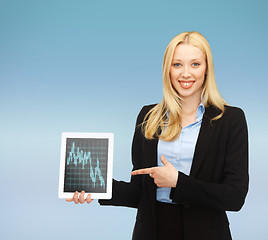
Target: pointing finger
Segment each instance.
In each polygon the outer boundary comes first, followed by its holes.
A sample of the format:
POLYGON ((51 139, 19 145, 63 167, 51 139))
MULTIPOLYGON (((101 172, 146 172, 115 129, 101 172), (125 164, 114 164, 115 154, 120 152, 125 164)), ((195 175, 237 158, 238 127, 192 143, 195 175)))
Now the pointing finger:
POLYGON ((131 175, 135 175, 146 174, 154 173, 153 172, 155 168, 156 167, 151 167, 153 168, 147 168, 136 170, 131 172, 131 175))

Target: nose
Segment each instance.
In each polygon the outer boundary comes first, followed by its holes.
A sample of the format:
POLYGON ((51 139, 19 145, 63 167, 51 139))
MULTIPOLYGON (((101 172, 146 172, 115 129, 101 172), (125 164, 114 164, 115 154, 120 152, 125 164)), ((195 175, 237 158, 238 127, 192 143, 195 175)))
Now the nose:
POLYGON ((186 66, 185 66, 182 72, 182 77, 187 78, 191 77, 191 73, 189 72, 189 68, 186 66))

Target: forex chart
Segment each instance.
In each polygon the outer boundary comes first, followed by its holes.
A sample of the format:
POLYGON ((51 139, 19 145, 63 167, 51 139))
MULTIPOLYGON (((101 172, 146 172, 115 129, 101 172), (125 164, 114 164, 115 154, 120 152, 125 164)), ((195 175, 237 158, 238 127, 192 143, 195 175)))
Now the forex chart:
POLYGON ((78 138, 67 138, 66 145, 65 167, 65 171, 64 192, 84 191, 94 193, 102 193, 106 192, 107 174, 108 147, 108 139, 78 138))

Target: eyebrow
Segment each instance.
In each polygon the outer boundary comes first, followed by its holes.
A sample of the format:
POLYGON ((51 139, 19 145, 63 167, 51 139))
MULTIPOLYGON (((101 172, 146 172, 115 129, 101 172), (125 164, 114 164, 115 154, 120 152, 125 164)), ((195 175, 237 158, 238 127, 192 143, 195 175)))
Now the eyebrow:
MULTIPOLYGON (((201 61, 201 59, 197 58, 189 60, 191 61, 195 61, 197 60, 201 61)), ((171 59, 174 61, 183 61, 180 59, 171 59)))

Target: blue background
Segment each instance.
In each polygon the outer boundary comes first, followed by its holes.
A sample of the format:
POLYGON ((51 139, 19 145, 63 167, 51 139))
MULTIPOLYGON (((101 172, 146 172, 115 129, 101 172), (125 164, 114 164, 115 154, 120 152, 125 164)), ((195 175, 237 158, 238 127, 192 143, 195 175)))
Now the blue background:
POLYGON ((250 142, 250 190, 243 209, 237 213, 228 213, 230 219, 233 238, 237 240, 266 239, 268 233, 267 222, 268 206, 267 176, 268 162, 267 152, 268 132, 267 122, 268 85, 267 70, 268 38, 267 21, 267 1, 262 0, 248 1, 174 1, 170 0, 164 1, 123 1, 49 0, 45 1, 35 0, 0 0, 0 136, 1 166, 0 171, 1 193, 0 203, 1 211, 1 239, 70 239, 87 237, 91 239, 130 239, 135 219, 136 210, 119 207, 100 207, 96 200, 90 205, 74 205, 57 198, 61 135, 62 131, 99 132, 111 132, 115 133, 114 168, 113 174, 116 179, 129 180, 131 169, 130 150, 136 117, 143 105, 159 102, 162 98, 162 60, 165 49, 170 40, 180 32, 193 30, 201 32, 208 40, 211 46, 214 58, 216 77, 220 91, 229 104, 241 107, 245 111, 248 123, 250 142))

